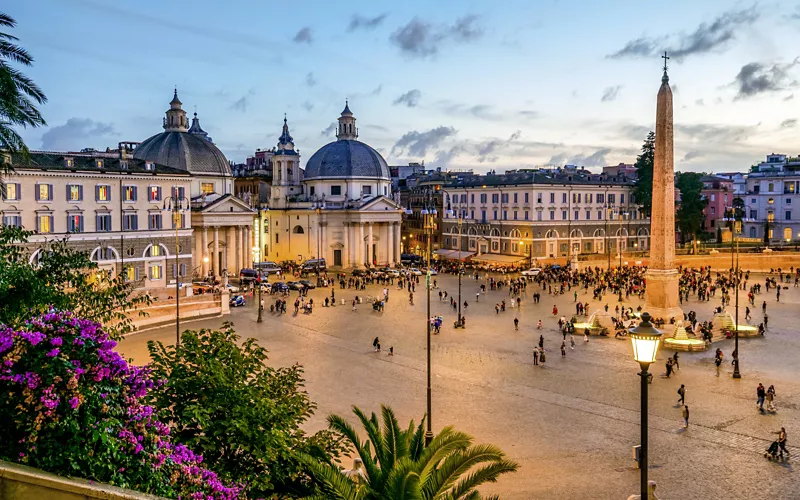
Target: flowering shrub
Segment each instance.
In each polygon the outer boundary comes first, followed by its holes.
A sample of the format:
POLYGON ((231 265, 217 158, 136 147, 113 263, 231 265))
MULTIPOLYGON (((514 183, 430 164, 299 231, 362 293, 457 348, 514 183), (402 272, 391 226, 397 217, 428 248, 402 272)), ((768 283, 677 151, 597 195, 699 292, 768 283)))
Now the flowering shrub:
POLYGON ((242 487, 225 484, 202 464, 202 458, 183 445, 172 442, 169 427, 158 420, 153 407, 146 405, 147 392, 162 381, 153 381, 149 368, 129 365, 113 348, 116 344, 97 323, 77 318, 70 313, 50 313, 31 319, 18 330, 0 325, 0 459, 22 463, 63 475, 77 476, 167 497, 188 499, 221 500, 243 498, 242 487))

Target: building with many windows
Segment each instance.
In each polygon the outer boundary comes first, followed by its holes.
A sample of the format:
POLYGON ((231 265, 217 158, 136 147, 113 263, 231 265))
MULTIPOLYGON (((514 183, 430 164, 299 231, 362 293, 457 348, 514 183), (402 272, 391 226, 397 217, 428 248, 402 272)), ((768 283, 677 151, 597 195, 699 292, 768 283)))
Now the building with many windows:
POLYGON ((722 230, 726 227, 727 217, 733 204, 733 200, 736 196, 734 192, 733 180, 723 177, 712 175, 705 175, 700 180, 703 184, 703 188, 701 194, 708 203, 703 211, 704 217, 702 230, 707 232, 716 234, 718 230, 722 230))
POLYGON ((139 288, 152 289, 162 288, 175 279, 176 271, 184 275, 192 269, 191 233, 190 214, 181 214, 177 221, 163 209, 166 197, 185 194, 190 189, 191 177, 189 173, 160 164, 131 158, 127 154, 128 150, 122 145, 122 156, 117 158, 102 157, 89 153, 70 153, 32 152, 29 161, 13 158, 11 172, 5 176, 5 196, 0 199, 0 211, 3 225, 22 227, 36 233, 30 238, 32 263, 38 259, 38 251, 33 251, 42 241, 67 238, 72 247, 87 252, 100 268, 113 277, 123 273, 127 281, 136 283, 139 288), (175 268, 175 251, 179 252, 178 269, 175 268))
POLYGON ((460 178, 444 187, 445 217, 443 221, 443 255, 458 250, 471 253, 478 259, 502 264, 522 261, 527 258, 566 258, 571 261, 583 254, 612 254, 616 256, 627 251, 646 251, 649 247, 649 219, 644 218, 631 195, 633 180, 626 176, 614 177, 569 166, 564 168, 554 169, 521 170, 460 178), (459 232, 458 217, 463 220, 459 232))
POLYGON ((746 179, 746 192, 740 196, 745 200, 746 217, 743 223, 743 235, 748 238, 757 238, 773 244, 797 242, 800 238, 800 158, 791 158, 781 154, 771 154, 766 157, 766 161, 751 167, 746 179))

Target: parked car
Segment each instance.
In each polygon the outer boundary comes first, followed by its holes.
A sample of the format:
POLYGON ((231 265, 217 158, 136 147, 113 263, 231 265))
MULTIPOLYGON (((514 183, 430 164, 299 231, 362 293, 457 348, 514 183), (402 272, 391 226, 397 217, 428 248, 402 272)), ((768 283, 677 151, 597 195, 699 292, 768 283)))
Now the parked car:
POLYGON ((270 289, 270 293, 274 293, 283 292, 289 290, 289 288, 287 284, 281 281, 282 282, 279 282, 273 283, 270 289))
POLYGON ((310 289, 315 289, 316 287, 316 285, 310 281, 308 280, 303 279, 298 282, 303 285, 305 288, 310 289))
POLYGON ((246 304, 244 297, 241 295, 235 295, 230 298, 229 305, 232 307, 236 307, 245 306, 246 304))
POLYGON ((400 272, 396 269, 388 268, 384 268, 380 270, 387 276, 392 277, 398 277, 400 276, 400 272))
POLYGON ((415 276, 420 276, 423 274, 421 270, 417 268, 410 268, 409 270, 410 274, 414 275, 415 276))
POLYGON ((299 290, 303 288, 303 284, 298 281, 290 281, 286 283, 286 284, 290 290, 299 290))
POLYGON ((254 265, 254 268, 262 273, 262 275, 280 274, 282 271, 281 267, 277 263, 269 261, 261 262, 254 265))
POLYGON ((229 283, 225 286, 225 287, 230 294, 236 293, 240 291, 240 288, 229 283))
POLYGON ((268 282, 262 282, 260 286, 261 291, 265 293, 271 293, 272 288, 272 284, 268 282))
POLYGON ((368 275, 368 272, 364 270, 360 269, 354 269, 351 274, 352 276, 357 277, 364 276, 368 275))
POLYGON ((539 268, 530 268, 530 269, 522 271, 521 275, 526 276, 534 276, 534 277, 541 273, 541 269, 539 268))
POLYGON ((325 259, 309 259, 302 263, 301 270, 307 272, 324 272, 327 268, 325 259))

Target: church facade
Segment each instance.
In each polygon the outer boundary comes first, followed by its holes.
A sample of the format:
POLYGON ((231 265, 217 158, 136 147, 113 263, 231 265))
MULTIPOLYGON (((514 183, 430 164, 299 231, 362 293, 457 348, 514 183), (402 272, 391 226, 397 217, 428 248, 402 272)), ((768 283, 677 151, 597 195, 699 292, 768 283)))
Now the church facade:
POLYGON ((392 197, 389 167, 380 153, 358 139, 356 120, 347 103, 338 120, 337 140, 322 147, 309 158, 304 170, 300 168, 300 156, 296 149, 285 119, 282 133, 271 158, 272 176, 268 202, 261 208, 255 224, 254 261, 301 262, 310 259, 324 258, 328 267, 354 268, 395 264, 400 261, 400 226, 402 218, 402 209, 392 197))

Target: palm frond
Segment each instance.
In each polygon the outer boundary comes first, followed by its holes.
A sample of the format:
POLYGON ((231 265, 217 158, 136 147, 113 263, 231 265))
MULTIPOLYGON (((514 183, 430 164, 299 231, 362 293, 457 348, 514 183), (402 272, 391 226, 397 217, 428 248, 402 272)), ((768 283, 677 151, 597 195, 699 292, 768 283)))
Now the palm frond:
POLYGON ((404 436, 400 428, 396 417, 392 409, 385 405, 381 405, 383 424, 383 438, 384 454, 386 463, 381 463, 381 468, 393 468, 395 462, 407 456, 407 449, 404 436))
POLYGON ((26 66, 30 66, 32 64, 33 60, 32 56, 23 48, 7 40, 0 39, 0 57, 5 58, 26 66))
POLYGON ((336 467, 329 464, 322 463, 310 455, 303 453, 298 454, 301 461, 306 467, 311 477, 320 484, 319 488, 323 491, 317 497, 321 499, 332 500, 359 500, 364 499, 368 486, 364 485, 360 485, 346 476, 336 467))
POLYGON ((413 469, 413 462, 406 457, 398 461, 388 477, 383 497, 389 500, 423 500, 419 475, 413 469))
POLYGON ((450 491, 454 499, 461 500, 466 495, 470 493, 476 487, 488 482, 495 482, 499 476, 506 473, 514 472, 520 467, 518 463, 508 460, 500 460, 474 470, 465 477, 459 480, 450 491))
POLYGON ((491 445, 476 445, 465 450, 454 453, 449 456, 427 475, 423 476, 422 479, 427 498, 434 498, 438 495, 450 489, 460 477, 479 464, 487 462, 498 462, 503 460, 504 454, 498 447, 491 445))

